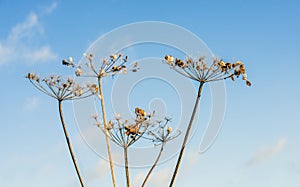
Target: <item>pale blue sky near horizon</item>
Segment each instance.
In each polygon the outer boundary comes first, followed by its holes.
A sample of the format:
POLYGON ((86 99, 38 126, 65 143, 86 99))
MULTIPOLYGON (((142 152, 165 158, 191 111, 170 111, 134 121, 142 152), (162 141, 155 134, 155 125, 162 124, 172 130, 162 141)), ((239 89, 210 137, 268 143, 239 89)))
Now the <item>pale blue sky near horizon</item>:
MULTIPOLYGON (((300 93, 298 72, 300 41, 300 2, 292 0, 245 1, 241 0, 225 1, 135 1, 116 0, 100 1, 32 1, 0 0, 0 75, 3 81, 1 90, 0 163, 0 186, 6 187, 33 186, 79 186, 64 140, 57 113, 55 100, 38 93, 23 76, 28 72, 34 71, 43 75, 54 73, 67 75, 72 72, 61 66, 61 59, 71 56, 76 60, 80 59, 85 51, 98 37, 122 25, 143 21, 160 21, 178 25, 192 32, 202 39, 215 55, 228 60, 239 59, 246 64, 249 79, 253 82, 253 87, 246 87, 242 81, 226 82, 227 104, 222 130, 212 147, 202 155, 198 153, 198 142, 201 137, 195 137, 189 146, 175 186, 183 186, 230 187, 284 187, 300 187, 300 114, 300 93)), ((91 151, 82 139, 76 126, 69 125, 70 134, 83 174, 87 181, 87 186, 111 186, 109 171, 106 163, 91 151)), ((169 179, 169 172, 173 170, 175 159, 158 166, 153 175, 151 186, 167 186, 169 179)), ((209 90, 206 86, 200 106, 202 115, 209 114, 209 102, 204 100, 209 97, 209 90)), ((146 169, 132 169, 131 175, 134 185, 138 185, 146 169)), ((74 124, 72 104, 70 103, 65 106, 66 117, 69 124, 74 124)), ((117 172, 119 187, 124 185, 123 168, 117 167, 117 172)), ((200 127, 201 133, 205 127, 200 127)), ((94 131, 92 126, 89 130, 94 131)))

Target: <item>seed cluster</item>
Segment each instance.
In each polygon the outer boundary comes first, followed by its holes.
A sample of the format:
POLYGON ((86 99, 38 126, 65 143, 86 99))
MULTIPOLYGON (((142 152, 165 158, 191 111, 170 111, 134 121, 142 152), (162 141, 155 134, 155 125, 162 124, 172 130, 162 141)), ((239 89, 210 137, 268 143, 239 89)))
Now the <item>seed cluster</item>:
MULTIPOLYGON (((128 70, 126 65, 128 61, 128 57, 120 53, 121 54, 114 54, 110 55, 108 59, 103 59, 101 64, 100 65, 96 67, 95 63, 94 56, 93 54, 84 54, 84 58, 88 61, 83 66, 79 65, 74 62, 72 57, 71 56, 68 60, 64 59, 62 60, 62 64, 66 66, 75 68, 75 76, 99 77, 112 76, 117 74, 122 73, 126 74, 128 70)), ((139 68, 137 61, 129 70, 133 72, 137 72, 139 68)))
MULTIPOLYGON (((127 119, 123 121, 120 115, 121 114, 117 114, 114 119, 108 121, 107 126, 106 126, 110 139, 118 145, 122 147, 128 147, 134 143, 138 140, 144 135, 148 128, 153 122, 151 120, 152 114, 149 113, 147 116, 146 113, 143 109, 137 108, 135 110, 136 114, 135 118, 132 120, 127 119)), ((100 128, 105 132, 104 126, 102 122, 101 124, 96 114, 92 117, 96 120, 96 125, 100 128)))
POLYGON ((165 117, 164 120, 157 121, 157 124, 153 126, 150 127, 152 128, 148 128, 147 135, 148 135, 147 139, 149 139, 156 144, 166 143, 168 141, 172 140, 180 135, 181 132, 178 130, 173 131, 172 127, 167 125, 172 120, 169 118, 165 117))
POLYGON ((146 112, 144 110, 137 107, 136 109, 135 107, 135 113, 137 116, 138 117, 142 119, 145 118, 146 114, 146 112))
POLYGON ((39 76, 34 73, 28 73, 25 77, 38 89, 49 96, 54 98, 58 100, 71 100, 88 97, 94 94, 98 91, 98 89, 97 85, 93 84, 87 84, 86 86, 82 86, 76 83, 73 79, 69 78, 65 80, 59 76, 51 75, 50 77, 41 79, 40 80, 39 76))
MULTIPOLYGON (((127 119, 123 121, 119 114, 117 114, 114 119, 108 121, 107 128, 108 134, 111 140, 121 147, 128 147, 134 143, 141 138, 150 140, 157 144, 164 143, 177 137, 180 133, 180 131, 176 131, 173 133, 172 127, 166 125, 172 120, 166 117, 164 120, 152 120, 154 113, 148 114, 142 109, 137 107, 135 110, 136 117, 132 120, 127 119)), ((97 115, 93 115, 92 118, 96 121, 96 125, 104 131, 104 126, 99 120, 97 115)))
POLYGON ((229 62, 225 62, 221 59, 215 58, 211 64, 209 64, 205 61, 204 57, 200 57, 200 58, 195 60, 191 58, 186 58, 184 61, 178 58, 174 59, 173 55, 165 55, 165 62, 172 68, 181 74, 187 77, 197 81, 205 83, 205 82, 209 82, 227 79, 227 78, 231 78, 234 82, 234 77, 242 76, 247 85, 251 87, 251 82, 247 79, 246 69, 244 65, 240 60, 234 63, 229 62))

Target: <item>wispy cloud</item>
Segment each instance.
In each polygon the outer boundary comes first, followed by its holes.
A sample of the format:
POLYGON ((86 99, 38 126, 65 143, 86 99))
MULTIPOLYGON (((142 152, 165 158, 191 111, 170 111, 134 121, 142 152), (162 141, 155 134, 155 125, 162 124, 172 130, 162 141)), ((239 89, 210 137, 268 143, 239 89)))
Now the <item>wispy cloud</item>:
POLYGON ((44 9, 44 13, 49 14, 53 12, 56 8, 57 7, 57 3, 56 2, 52 2, 52 4, 44 9))
POLYGON ((273 157, 275 155, 282 151, 284 147, 286 144, 287 140, 284 138, 280 138, 277 143, 273 145, 267 146, 259 150, 248 160, 246 164, 249 165, 253 165, 265 162, 266 161, 273 157))
MULTIPOLYGON (((54 53, 49 45, 44 43, 41 43, 41 39, 43 39, 44 31, 39 21, 39 15, 33 12, 30 12, 24 21, 15 25, 10 31, 8 35, 4 40, 0 40, 0 65, 11 63, 22 62, 33 64, 33 63, 50 61, 57 60, 57 55, 54 53)), ((44 10, 49 13, 53 11, 57 5, 54 3, 44 10)))

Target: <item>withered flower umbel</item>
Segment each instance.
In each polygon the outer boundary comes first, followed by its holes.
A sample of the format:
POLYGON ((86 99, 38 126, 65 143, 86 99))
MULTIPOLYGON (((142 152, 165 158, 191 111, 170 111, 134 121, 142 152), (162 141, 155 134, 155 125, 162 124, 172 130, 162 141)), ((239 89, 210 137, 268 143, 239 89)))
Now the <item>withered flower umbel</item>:
MULTIPOLYGON (((102 77, 115 75, 121 73, 127 73, 127 67, 126 65, 128 61, 128 57, 126 56, 124 57, 121 53, 119 54, 114 54, 110 55, 108 59, 103 59, 101 64, 95 64, 94 55, 92 54, 86 55, 88 54, 84 54, 84 58, 88 61, 83 65, 77 64, 76 65, 71 57, 70 56, 69 60, 63 59, 62 64, 67 66, 76 67, 75 74, 76 76, 95 77, 102 77)), ((132 68, 129 69, 130 71, 135 72, 139 69, 137 65, 137 63, 135 63, 132 68)))
POLYGON ((156 144, 166 143, 168 141, 172 140, 180 135, 181 132, 179 130, 173 131, 173 129, 170 125, 169 127, 168 124, 171 120, 171 119, 166 117, 165 119, 160 121, 156 121, 156 124, 152 125, 151 128, 148 128, 147 135, 145 138, 150 140, 156 144))
POLYGON ((96 84, 89 84, 86 86, 82 86, 76 83, 73 79, 69 78, 65 80, 63 79, 59 76, 51 75, 50 77, 40 80, 39 76, 38 76, 34 73, 28 73, 25 77, 39 90, 49 96, 56 99, 61 101, 65 100, 69 100, 80 99, 91 96, 95 92, 90 92, 91 88, 99 90, 96 84))
POLYGON ((234 77, 238 77, 242 75, 244 80, 248 86, 252 86, 250 82, 247 78, 246 70, 244 64, 240 61, 233 63, 229 62, 225 62, 221 59, 215 58, 211 64, 206 63, 204 57, 195 60, 189 57, 185 59, 185 61, 176 58, 175 60, 171 55, 165 55, 165 61, 170 67, 178 72, 183 75, 194 80, 205 83, 206 82, 210 82, 222 80, 230 78, 234 81, 234 77))
MULTIPOLYGON (((109 137, 110 139, 118 145, 124 148, 125 147, 129 147, 139 139, 146 133, 149 126, 154 123, 150 120, 152 115, 150 114, 146 115, 146 112, 142 109, 136 108, 135 111, 137 111, 141 112, 141 114, 136 112, 136 116, 134 119, 130 120, 129 119, 123 120, 122 119, 119 114, 116 115, 114 119, 109 120, 106 127, 108 131, 109 137)), ((96 121, 96 125, 100 127, 102 129, 101 130, 105 131, 105 128, 102 122, 100 122, 98 118, 93 117, 96 121)))

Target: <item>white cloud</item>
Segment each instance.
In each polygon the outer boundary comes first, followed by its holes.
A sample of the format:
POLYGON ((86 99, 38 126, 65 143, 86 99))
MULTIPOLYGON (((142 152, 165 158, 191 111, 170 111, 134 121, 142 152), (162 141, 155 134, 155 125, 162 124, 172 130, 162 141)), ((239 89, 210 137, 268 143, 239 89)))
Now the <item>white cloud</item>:
POLYGON ((262 163, 268 160, 275 155, 282 151, 287 141, 285 138, 280 138, 277 143, 273 145, 265 147, 256 152, 252 157, 248 160, 247 165, 252 165, 262 163))
POLYGON ((50 6, 45 8, 44 13, 49 14, 53 12, 56 8, 57 7, 57 3, 55 2, 53 2, 50 6))
POLYGON ((42 61, 51 60, 55 60, 56 58, 51 50, 49 46, 42 46, 40 49, 32 51, 33 52, 24 54, 24 58, 26 61, 30 61, 33 60, 38 62, 42 61))
POLYGON ((27 17, 25 21, 14 26, 9 34, 9 35, 7 40, 11 43, 17 43, 23 39, 29 37, 33 37, 31 36, 37 32, 35 31, 41 32, 38 21, 38 17, 37 14, 33 13, 30 13, 27 17))
POLYGON ((0 65, 3 64, 7 63, 13 55, 13 49, 9 47, 2 44, 0 40, 0 65))
MULTIPOLYGON (((40 40, 43 38, 44 31, 39 21, 39 16, 33 12, 28 15, 24 21, 15 25, 11 30, 6 38, 6 39, 0 41, 0 65, 9 63, 22 62, 33 64, 32 63, 52 61, 57 60, 57 56, 52 50, 50 46, 46 44, 41 44, 40 40)), ((55 8, 56 5, 50 5, 51 11, 55 8)))

